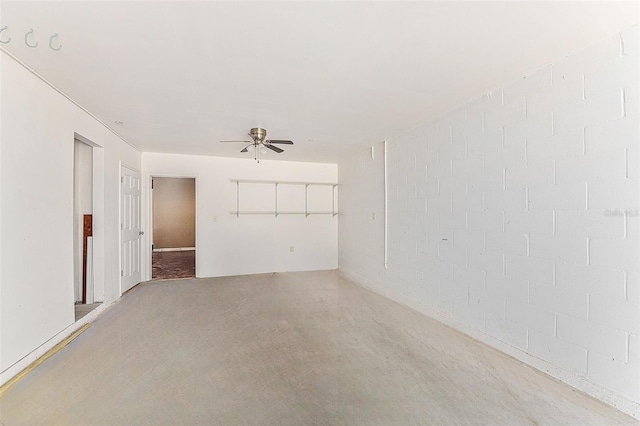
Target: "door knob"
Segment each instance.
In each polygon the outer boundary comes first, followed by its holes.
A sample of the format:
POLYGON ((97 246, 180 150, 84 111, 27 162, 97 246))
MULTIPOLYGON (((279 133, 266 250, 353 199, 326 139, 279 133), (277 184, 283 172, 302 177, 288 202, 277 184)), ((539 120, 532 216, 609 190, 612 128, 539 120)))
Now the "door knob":
POLYGON ((139 235, 141 236, 144 235, 144 231, 139 231, 139 235))

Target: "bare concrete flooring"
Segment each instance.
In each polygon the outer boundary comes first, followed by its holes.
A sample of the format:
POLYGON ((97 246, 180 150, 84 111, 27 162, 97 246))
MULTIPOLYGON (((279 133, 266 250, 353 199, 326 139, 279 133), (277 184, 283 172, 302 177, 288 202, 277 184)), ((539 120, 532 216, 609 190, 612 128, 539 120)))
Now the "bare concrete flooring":
POLYGON ((189 250, 185 251, 152 252, 152 276, 153 280, 163 279, 186 278, 191 278, 195 277, 195 260, 196 250, 189 250))
POLYGON ((26 424, 197 425, 473 425, 515 425, 544 424, 593 425, 638 424, 631 418, 519 362, 407 308, 353 285, 334 271, 204 279, 161 281, 140 284, 100 317, 87 331, 9 389, 0 401, 0 423, 7 425, 26 424))
POLYGON ((92 304, 76 304, 74 308, 75 308, 75 320, 77 321, 87 315, 102 303, 94 303, 92 304))

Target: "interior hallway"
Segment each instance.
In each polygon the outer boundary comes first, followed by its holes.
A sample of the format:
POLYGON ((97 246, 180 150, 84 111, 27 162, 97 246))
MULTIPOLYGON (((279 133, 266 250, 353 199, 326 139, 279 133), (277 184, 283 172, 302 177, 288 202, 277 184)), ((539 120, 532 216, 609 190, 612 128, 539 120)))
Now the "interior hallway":
POLYGON ((568 424, 592 425, 637 424, 635 420, 511 358, 418 313, 350 283, 335 271, 328 271, 150 282, 139 284, 96 320, 88 330, 9 389, 0 400, 0 424, 199 424, 322 425, 489 424, 493 425, 568 424))

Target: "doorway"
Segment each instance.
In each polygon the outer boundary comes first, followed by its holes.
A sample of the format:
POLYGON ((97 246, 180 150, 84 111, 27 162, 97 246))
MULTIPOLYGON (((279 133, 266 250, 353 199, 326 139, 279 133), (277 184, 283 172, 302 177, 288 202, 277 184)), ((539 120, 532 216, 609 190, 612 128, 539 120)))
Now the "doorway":
POLYGON ((196 241, 196 187, 195 178, 171 177, 152 177, 151 183, 152 203, 152 280, 166 279, 187 278, 195 277, 196 241))
POLYGON ((73 254, 75 320, 77 321, 94 309, 100 303, 95 303, 94 280, 93 210, 94 187, 93 176, 94 152, 93 147, 77 139, 74 139, 73 185, 73 254))

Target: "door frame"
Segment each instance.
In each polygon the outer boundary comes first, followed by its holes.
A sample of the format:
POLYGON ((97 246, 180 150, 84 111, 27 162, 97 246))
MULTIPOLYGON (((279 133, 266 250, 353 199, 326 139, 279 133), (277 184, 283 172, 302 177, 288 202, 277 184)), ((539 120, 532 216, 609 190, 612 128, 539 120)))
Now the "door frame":
POLYGON ((197 174, 165 173, 145 172, 143 178, 147 183, 143 188, 143 199, 145 215, 143 226, 150 231, 145 233, 142 244, 143 248, 143 256, 141 260, 143 267, 143 280, 148 281, 152 279, 152 258, 153 210, 152 179, 165 177, 170 178, 183 178, 194 179, 195 185, 195 245, 196 249, 195 270, 195 277, 198 278, 198 262, 197 258, 198 248, 198 227, 199 215, 198 211, 199 199, 199 179, 197 174))
MULTIPOLYGON (((145 226, 143 219, 144 216, 142 204, 142 173, 140 169, 120 160, 119 162, 119 167, 118 182, 117 182, 119 190, 118 191, 118 238, 119 243, 118 246, 118 272, 119 294, 121 297, 123 293, 122 288, 122 266, 122 225, 123 221, 122 212, 122 188, 123 168, 126 168, 132 171, 139 173, 141 177, 141 197, 140 220, 140 226, 142 231, 144 232, 145 226)), ((143 239, 147 232, 141 236, 140 250, 141 250, 140 256, 141 278, 140 282, 144 282, 142 263, 142 248, 144 241, 143 239)))

